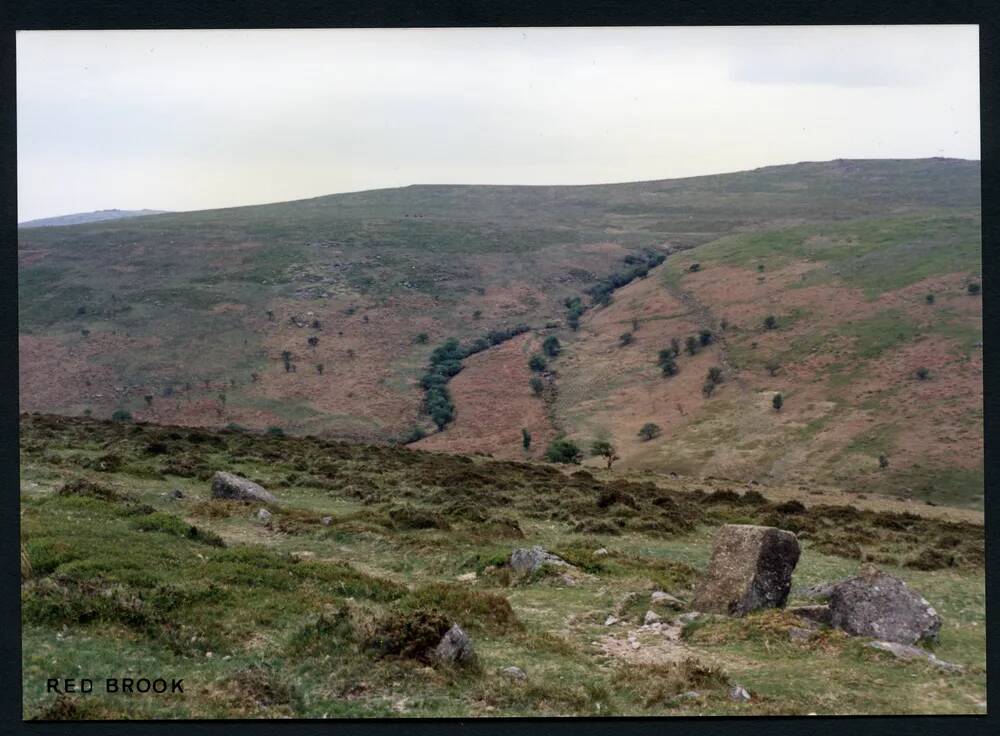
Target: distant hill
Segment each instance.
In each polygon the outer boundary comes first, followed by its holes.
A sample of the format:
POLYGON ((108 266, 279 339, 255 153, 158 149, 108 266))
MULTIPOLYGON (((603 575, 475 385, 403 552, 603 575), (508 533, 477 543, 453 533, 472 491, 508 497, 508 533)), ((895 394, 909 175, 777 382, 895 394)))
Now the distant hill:
POLYGON ((162 214, 168 212, 163 210, 155 210, 149 209, 133 210, 108 209, 84 213, 76 213, 27 221, 18 224, 18 228, 27 228, 65 226, 131 218, 155 214, 162 214))
POLYGON ((685 179, 591 186, 410 186, 248 207, 164 214, 18 232, 21 409, 108 417, 118 409, 155 423, 266 428, 380 442, 418 439, 417 448, 539 460, 551 438, 564 434, 588 450, 594 440, 612 440, 622 457, 614 468, 803 486, 826 483, 854 491, 895 493, 940 503, 978 505, 983 493, 980 162, 949 159, 817 161, 685 179), (451 337, 487 348, 444 366, 455 417, 439 432, 424 412, 431 352, 451 337), (541 373, 527 363, 551 335, 564 346, 541 373), (673 337, 681 343, 677 375, 665 375, 657 363, 673 337), (625 286, 623 278, 651 255, 667 260, 625 286), (566 302, 575 298, 587 309, 572 330, 566 302), (637 430, 648 421, 660 425, 663 434, 641 442, 637 430), (691 356, 683 345, 703 329, 711 333, 691 356), (522 428, 533 435, 529 450, 522 447, 522 428), (490 333, 513 337, 490 347, 490 333), (771 402, 778 391, 785 400, 779 412, 771 402), (711 367, 717 384, 704 388, 711 367))

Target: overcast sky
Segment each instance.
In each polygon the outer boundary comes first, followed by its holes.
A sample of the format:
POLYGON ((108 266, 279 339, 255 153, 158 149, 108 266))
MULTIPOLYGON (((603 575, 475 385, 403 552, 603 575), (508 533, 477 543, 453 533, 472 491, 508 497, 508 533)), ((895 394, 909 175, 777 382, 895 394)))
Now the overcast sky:
POLYGON ((423 183, 577 184, 658 179, 741 170, 763 165, 838 158, 943 156, 979 159, 978 29, 974 26, 535 29, 18 32, 17 36, 19 220, 106 208, 187 210, 288 200, 337 192, 423 183))

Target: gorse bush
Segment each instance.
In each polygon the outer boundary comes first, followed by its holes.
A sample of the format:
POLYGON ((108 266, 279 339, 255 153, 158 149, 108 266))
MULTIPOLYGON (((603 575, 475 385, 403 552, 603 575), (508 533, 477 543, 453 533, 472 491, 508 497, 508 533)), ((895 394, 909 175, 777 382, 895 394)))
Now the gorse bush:
POLYGON ((649 441, 661 435, 662 431, 661 427, 655 423, 650 422, 643 425, 638 432, 640 439, 644 441, 649 441))
POLYGON ((545 459, 551 462, 566 464, 578 464, 582 458, 582 452, 578 446, 570 440, 562 439, 556 439, 551 442, 546 451, 545 455, 545 459))
POLYGON ((544 340, 542 347, 544 353, 550 358, 555 358, 561 353, 561 346, 560 342, 556 336, 550 335, 544 340))

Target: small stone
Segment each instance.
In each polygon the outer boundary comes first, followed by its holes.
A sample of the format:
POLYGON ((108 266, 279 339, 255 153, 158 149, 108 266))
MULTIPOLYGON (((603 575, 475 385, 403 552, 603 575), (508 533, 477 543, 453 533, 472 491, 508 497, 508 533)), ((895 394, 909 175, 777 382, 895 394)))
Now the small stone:
POLYGON ((694 621, 702 617, 703 614, 700 612, 694 611, 682 614, 678 616, 677 620, 681 625, 685 625, 694 621))
POLYGON ((751 696, 748 690, 740 684, 734 684, 729 691, 729 698, 732 700, 742 702, 747 702, 751 700, 751 696))
POLYGON ((675 608, 680 608, 684 605, 681 600, 665 592, 657 590, 652 593, 650 599, 652 604, 657 605, 662 605, 675 608))
POLYGON ((263 522, 267 522, 271 520, 272 516, 271 512, 264 508, 259 508, 257 515, 257 519, 263 522))
POLYGON ((644 617, 644 624, 649 625, 657 623, 660 621, 660 617, 654 612, 648 609, 644 617))
POLYGON ((457 581, 466 582, 475 581, 477 578, 477 573, 474 571, 473 571, 459 575, 456 579, 457 581))
POLYGON ((176 499, 180 499, 184 498, 184 492, 180 489, 174 489, 171 493, 171 497, 176 499))
POLYGON ((687 699, 697 699, 701 697, 700 693, 696 691, 687 691, 682 694, 681 697, 687 699))
POLYGON ((891 653, 898 659, 905 661, 910 661, 916 659, 924 659, 934 666, 944 671, 953 672, 964 672, 964 666, 942 660, 932 653, 917 646, 887 641, 874 641, 866 644, 867 647, 891 653))
POLYGON ((609 626, 613 625, 619 621, 619 618, 613 615, 609 615, 604 623, 605 626, 609 626))
POLYGON ((524 670, 515 666, 509 666, 501 669, 501 674, 511 679, 521 681, 525 680, 527 676, 524 670))
POLYGON ((333 520, 333 516, 324 516, 326 517, 322 517, 321 522, 322 525, 327 527, 331 525, 333 520))
POLYGON ((607 549, 602 547, 594 551, 594 556, 606 556, 610 553, 607 549))

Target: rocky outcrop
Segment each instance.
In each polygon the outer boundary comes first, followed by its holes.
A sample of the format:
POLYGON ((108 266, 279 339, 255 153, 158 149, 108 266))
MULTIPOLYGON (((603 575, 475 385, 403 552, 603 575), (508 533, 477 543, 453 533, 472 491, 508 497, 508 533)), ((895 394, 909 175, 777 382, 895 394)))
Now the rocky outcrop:
POLYGON ((277 502, 277 498, 258 484, 247 479, 231 473, 220 471, 215 473, 212 480, 211 493, 212 498, 233 500, 250 501, 272 504, 277 502))
POLYGON ((743 616, 757 609, 781 607, 786 602, 791 586, 791 576, 800 556, 798 540, 793 533, 772 527, 745 525, 724 525, 716 535, 708 570, 696 589, 691 606, 694 610, 738 616, 743 616))
POLYGON ((857 575, 834 585, 829 597, 830 624, 852 635, 871 637, 879 640, 909 645, 922 641, 935 641, 942 623, 939 615, 926 599, 909 589, 905 582, 870 565, 864 565, 857 575))

